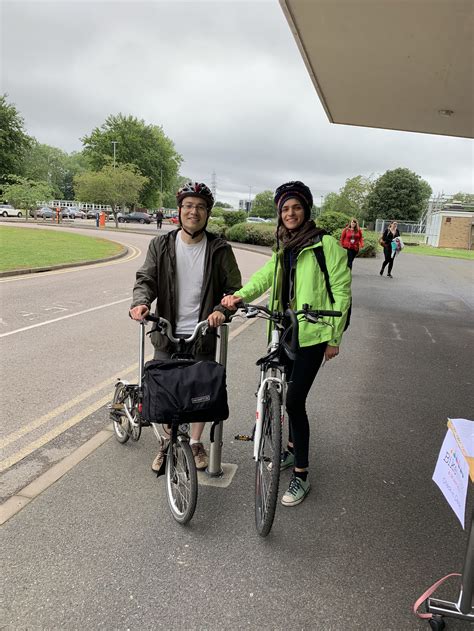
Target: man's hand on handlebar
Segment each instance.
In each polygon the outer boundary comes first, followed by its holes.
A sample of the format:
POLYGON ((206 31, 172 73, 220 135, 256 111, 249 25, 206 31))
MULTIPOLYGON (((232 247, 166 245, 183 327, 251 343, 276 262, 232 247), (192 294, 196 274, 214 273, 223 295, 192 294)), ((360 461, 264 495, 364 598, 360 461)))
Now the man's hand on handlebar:
POLYGON ((325 351, 325 360, 328 361, 331 359, 336 357, 339 353, 339 346, 331 346, 327 345, 325 351))
POLYGON ((242 298, 238 296, 232 295, 226 295, 221 301, 221 303, 225 308, 230 310, 233 311, 237 310, 237 305, 242 302, 242 298))
POLYGON ((130 308, 129 314, 131 318, 137 321, 142 321, 147 314, 148 316, 149 310, 149 308, 145 305, 137 305, 137 306, 131 309, 130 308))
POLYGON ((225 322, 225 316, 222 312, 218 311, 215 311, 209 315, 207 319, 209 326, 213 328, 217 328, 225 322))

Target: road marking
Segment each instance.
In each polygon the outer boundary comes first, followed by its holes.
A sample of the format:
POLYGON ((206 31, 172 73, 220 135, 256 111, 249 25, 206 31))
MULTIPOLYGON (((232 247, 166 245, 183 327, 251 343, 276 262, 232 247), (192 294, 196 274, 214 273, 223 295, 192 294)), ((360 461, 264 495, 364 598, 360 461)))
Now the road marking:
MULTIPOLYGON (((0 441, 0 449, 3 449, 11 443, 16 441, 20 438, 47 423, 64 412, 70 409, 101 390, 106 387, 114 383, 118 378, 115 376, 105 380, 96 386, 88 390, 80 395, 56 408, 27 425, 10 434, 5 438, 0 441)), ((138 362, 126 368, 117 372, 121 375, 128 375, 133 372, 138 373, 138 362)), ((151 354, 150 356, 145 359, 151 359, 151 354)))
POLYGON ((44 326, 63 320, 78 316, 95 311, 128 301, 129 303, 131 300, 131 296, 123 299, 115 301, 70 314, 66 315, 50 320, 20 328, 15 330, 0 334, 0 338, 6 337, 8 336, 39 327, 44 326))
POLYGON ((65 421, 23 448, 1 462, 0 463, 0 473, 4 471, 23 459, 37 449, 55 438, 66 430, 72 427, 97 410, 111 401, 111 395, 110 393, 101 399, 91 404, 72 417, 65 421))
POLYGON ((429 330, 426 326, 423 326, 424 329, 426 333, 429 337, 430 338, 432 343, 436 343, 436 341, 431 334, 429 330))
MULTIPOLYGON (((79 462, 89 455, 105 442, 112 435, 108 427, 101 430, 88 441, 79 447, 36 479, 7 500, 0 508, 0 525, 22 510, 30 501, 39 495, 79 462)), ((67 429, 78 423, 91 413, 95 411, 111 400, 109 395, 91 405, 44 436, 15 454, 0 464, 0 472, 24 458, 37 448, 42 446, 67 429)), ((229 341, 237 336, 258 320, 255 319, 245 321, 229 335, 229 341)), ((230 483, 237 467, 231 465, 223 464, 224 473, 229 467, 229 474, 223 484, 214 483, 213 486, 226 486, 230 483)), ((125 374, 138 369, 138 363, 121 372, 125 374)), ((91 390, 73 400, 77 402, 94 392, 91 390)), ((64 404, 51 413, 66 409, 72 405, 64 404)), ((102 385, 106 385, 114 381, 115 377, 104 381, 102 385)))
POLYGON ((125 245, 131 252, 128 256, 121 258, 94 264, 77 266, 63 269, 40 272, 36 272, 10 277, 0 279, 0 283, 23 281, 31 279, 53 275, 84 271, 96 268, 129 262, 137 258, 141 255, 142 251, 138 248, 134 246, 126 244, 118 244, 121 245, 125 245))
POLYGON ((399 328, 398 327, 396 323, 392 322, 391 324, 396 337, 394 338, 398 341, 404 341, 400 334, 399 328))

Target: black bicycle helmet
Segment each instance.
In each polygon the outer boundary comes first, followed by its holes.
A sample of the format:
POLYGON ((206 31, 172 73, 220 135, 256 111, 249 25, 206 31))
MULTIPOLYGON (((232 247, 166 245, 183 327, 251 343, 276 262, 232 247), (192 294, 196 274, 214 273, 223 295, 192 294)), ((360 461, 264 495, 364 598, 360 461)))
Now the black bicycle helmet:
POLYGON ((202 198, 207 204, 208 212, 210 212, 214 204, 214 199, 211 191, 204 183, 192 182, 188 182, 179 189, 176 195, 178 206, 181 206, 182 201, 185 197, 189 196, 193 196, 202 198))
POLYGON ((295 198, 301 202, 305 210, 305 215, 306 219, 309 219, 313 202, 313 197, 309 187, 300 181, 291 181, 280 186, 276 189, 274 197, 274 202, 280 212, 283 205, 288 199, 295 198))

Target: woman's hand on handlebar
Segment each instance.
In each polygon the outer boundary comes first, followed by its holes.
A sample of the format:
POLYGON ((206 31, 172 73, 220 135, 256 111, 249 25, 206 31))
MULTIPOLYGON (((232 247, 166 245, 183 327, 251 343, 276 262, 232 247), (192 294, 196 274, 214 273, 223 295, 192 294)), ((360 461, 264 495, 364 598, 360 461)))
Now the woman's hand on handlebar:
POLYGON ((237 305, 242 302, 242 298, 238 296, 228 294, 230 295, 223 296, 225 297, 221 300, 221 304, 226 308, 232 311, 234 311, 238 309, 237 305))
POLYGON ((339 346, 331 346, 327 345, 325 351, 325 360, 328 361, 333 358, 337 357, 339 353, 339 346))
POLYGON ((217 328, 225 322, 225 316, 222 312, 218 311, 215 311, 209 315, 207 319, 209 326, 213 328, 217 328))
POLYGON ((149 308, 145 305, 138 305, 131 309, 130 308, 129 314, 131 318, 137 321, 142 321, 149 312, 149 308))

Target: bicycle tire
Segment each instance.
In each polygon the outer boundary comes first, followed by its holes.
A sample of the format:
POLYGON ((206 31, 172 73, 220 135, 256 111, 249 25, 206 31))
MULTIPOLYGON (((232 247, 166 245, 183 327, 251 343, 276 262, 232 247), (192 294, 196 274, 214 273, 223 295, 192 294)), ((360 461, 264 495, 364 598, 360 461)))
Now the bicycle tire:
POLYGON ((270 382, 267 388, 265 395, 262 423, 262 431, 256 464, 255 483, 255 521, 258 534, 263 537, 268 535, 272 527, 276 509, 279 484, 281 457, 282 431, 280 413, 281 415, 281 398, 276 386, 270 382))
POLYGON ((191 448, 187 441, 178 439, 174 444, 170 441, 167 453, 166 466, 166 489, 168 504, 171 512, 175 520, 179 523, 183 525, 189 522, 194 514, 197 502, 198 489, 197 472, 191 448))
MULTIPOLYGON (((130 424, 125 414, 120 414, 112 412, 110 416, 113 424, 115 438, 119 443, 124 444, 130 439, 130 424)), ((115 385, 113 400, 113 405, 120 403, 125 404, 126 393, 126 385, 120 382, 115 385)))

